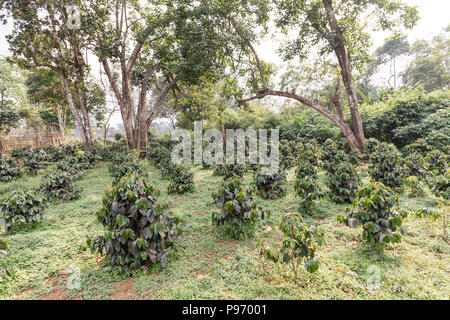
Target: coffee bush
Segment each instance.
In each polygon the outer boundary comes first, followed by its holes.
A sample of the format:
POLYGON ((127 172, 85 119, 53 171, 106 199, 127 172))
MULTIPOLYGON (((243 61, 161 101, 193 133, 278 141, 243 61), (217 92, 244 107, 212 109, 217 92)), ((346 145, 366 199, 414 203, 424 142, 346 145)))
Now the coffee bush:
POLYGON ((168 193, 175 193, 182 194, 190 192, 194 192, 195 189, 194 184, 193 175, 188 169, 181 165, 176 165, 171 173, 171 179, 170 183, 168 187, 168 193))
POLYGON ((371 178, 375 181, 380 182, 389 187, 395 189, 401 187, 402 183, 402 179, 405 174, 405 171, 403 165, 402 157, 396 147, 392 144, 380 143, 377 147, 374 153, 371 154, 370 161, 371 163, 369 167, 370 174, 371 178))
POLYGON ((444 174, 449 167, 449 157, 441 151, 437 149, 435 149, 431 151, 426 155, 425 160, 427 162, 428 166, 428 171, 433 175, 435 175, 444 174))
POLYGON ((280 171, 275 171, 263 172, 261 167, 256 173, 255 178, 255 183, 258 191, 262 198, 267 199, 277 199, 282 197, 286 195, 286 186, 285 186, 287 182, 285 173, 280 171))
POLYGON ((182 231, 179 219, 169 210, 167 205, 157 204, 157 199, 160 194, 159 190, 152 186, 147 178, 129 173, 125 176, 111 189, 106 191, 103 200, 103 206, 97 213, 97 218, 107 229, 104 236, 88 240, 88 244, 92 251, 98 250, 102 254, 106 254, 105 263, 114 269, 127 274, 142 267, 158 263, 164 268, 170 260, 174 259, 175 250, 174 245, 181 235, 182 231))
POLYGON ((51 198, 55 198, 63 200, 72 200, 78 198, 80 191, 74 187, 73 177, 68 172, 60 171, 49 171, 45 174, 41 188, 41 192, 47 195, 51 198))
POLYGON ((407 215, 406 211, 403 210, 398 207, 399 199, 391 188, 387 187, 383 184, 378 182, 372 182, 358 191, 358 198, 354 200, 353 205, 345 210, 347 217, 339 215, 337 220, 353 228, 362 227, 363 231, 363 239, 370 243, 397 243, 401 241, 401 234, 395 231, 399 229, 407 215))
POLYGON ((27 224, 38 222, 43 219, 46 206, 43 198, 39 195, 32 191, 15 190, 13 193, 2 200, 0 206, 0 217, 5 223, 7 231, 11 232, 15 226, 22 223, 27 224))
POLYGON ((351 163, 346 162, 338 163, 332 171, 327 173, 328 181, 328 186, 331 190, 330 197, 334 202, 341 203, 352 202, 354 199, 361 184, 361 180, 358 173, 355 168, 351 163))
POLYGON ((22 177, 23 173, 19 166, 17 162, 14 158, 0 158, 0 182, 9 182, 17 178, 22 177))

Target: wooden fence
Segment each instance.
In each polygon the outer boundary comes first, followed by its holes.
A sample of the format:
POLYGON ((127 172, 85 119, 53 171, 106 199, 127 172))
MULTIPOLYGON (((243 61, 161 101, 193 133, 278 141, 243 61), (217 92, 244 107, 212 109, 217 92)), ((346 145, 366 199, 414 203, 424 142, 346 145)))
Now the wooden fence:
POLYGON ((39 133, 30 133, 18 135, 10 135, 6 137, 0 137, 0 150, 2 154, 10 154, 13 149, 17 148, 21 148, 27 146, 37 147, 41 146, 54 145, 59 145, 65 142, 65 138, 63 140, 57 132, 41 132, 39 133))

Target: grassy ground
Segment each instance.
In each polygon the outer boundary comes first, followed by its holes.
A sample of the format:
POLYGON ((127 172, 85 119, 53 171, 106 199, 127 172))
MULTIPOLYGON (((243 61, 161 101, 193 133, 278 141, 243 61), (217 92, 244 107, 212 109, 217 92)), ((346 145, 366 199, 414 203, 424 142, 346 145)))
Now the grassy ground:
MULTIPOLYGON (((282 238, 277 226, 283 212, 298 208, 293 192, 294 172, 288 174, 288 194, 284 199, 275 201, 260 201, 273 212, 270 219, 259 224, 254 239, 233 240, 211 224, 211 212, 216 209, 210 193, 217 189, 222 178, 212 176, 212 171, 194 167, 196 193, 181 196, 162 194, 159 201, 171 201, 173 210, 186 224, 185 236, 177 246, 177 260, 169 263, 165 270, 156 265, 145 272, 139 272, 128 278, 105 270, 98 255, 91 253, 86 245, 86 238, 102 233, 102 227, 96 220, 95 213, 100 207, 104 191, 111 183, 106 164, 101 164, 76 184, 83 189, 80 200, 63 203, 53 202, 47 211, 47 220, 36 225, 18 228, 14 233, 1 236, 9 241, 9 255, 0 259, 0 265, 15 270, 16 278, 0 281, 0 299, 448 299, 450 291, 450 246, 442 238, 442 221, 430 223, 409 217, 404 226, 402 244, 388 246, 382 253, 366 245, 361 239, 361 231, 340 226, 335 218, 346 206, 334 204, 326 198, 320 205, 314 217, 308 217, 309 222, 319 224, 325 234, 327 245, 318 250, 318 259, 322 262, 319 271, 311 276, 302 267, 299 271, 299 282, 295 282, 290 267, 260 259, 256 242, 263 239, 268 244, 279 243, 282 238), (79 267, 81 288, 69 289, 76 272, 79 267), (377 279, 379 274, 379 287, 368 286, 372 279, 377 279)), ((0 184, 0 198, 19 187, 30 188, 39 186, 42 178, 28 176, 7 184, 0 184)), ((438 201, 432 196, 412 199, 402 195, 400 204, 407 209, 417 209, 425 207, 437 207, 438 201)), ((145 163, 152 181, 164 192, 168 184, 152 166, 145 163)), ((325 177, 323 172, 320 178, 325 189, 325 177)), ((245 181, 251 183, 252 178, 249 174, 245 181)))

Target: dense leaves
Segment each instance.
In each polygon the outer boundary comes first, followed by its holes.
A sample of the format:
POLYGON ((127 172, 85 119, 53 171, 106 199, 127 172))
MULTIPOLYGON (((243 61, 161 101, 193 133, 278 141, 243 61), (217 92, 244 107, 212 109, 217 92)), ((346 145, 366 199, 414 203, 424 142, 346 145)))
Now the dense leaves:
POLYGON ((339 215, 337 220, 353 228, 362 227, 363 231, 363 239, 370 243, 397 243, 401 241, 401 235, 397 231, 402 224, 407 215, 406 212, 398 207, 399 199, 395 194, 392 189, 378 182, 370 182, 367 186, 359 190, 358 197, 353 203, 351 207, 346 208, 346 217, 339 215))
POLYGON ((255 179, 255 183, 259 193, 263 198, 268 199, 276 199, 285 196, 286 192, 286 188, 285 186, 287 181, 285 173, 280 171, 272 171, 263 173, 261 169, 256 172, 255 179))
POLYGON ((323 197, 323 193, 319 185, 318 181, 317 172, 314 166, 309 162, 300 158, 298 162, 298 165, 296 173, 297 178, 295 184, 294 189, 297 197, 301 198, 300 207, 304 213, 311 214, 316 201, 320 201, 323 197))
POLYGON ((404 174, 404 170, 403 163, 401 155, 395 146, 391 144, 384 143, 380 143, 376 148, 374 153, 371 154, 370 161, 371 163, 369 169, 370 171, 370 175, 374 181, 380 182, 391 188, 399 188, 402 184, 402 178, 404 174))
POLYGON ((0 158, 0 181, 3 182, 7 182, 12 181, 12 180, 22 176, 23 173, 21 169, 20 169, 16 160, 12 158, 0 158))
POLYGON ((258 202, 253 200, 253 190, 247 187, 243 183, 242 178, 238 176, 234 176, 225 180, 222 184, 217 193, 213 194, 213 197, 221 208, 221 212, 212 212, 212 220, 215 225, 224 225, 226 222, 230 227, 229 231, 232 237, 237 238, 241 237, 241 235, 248 236, 252 235, 255 224, 258 218, 264 219, 269 215, 268 211, 262 209, 258 202))
POLYGON ((342 162, 337 164, 331 172, 329 171, 327 175, 328 177, 328 185, 331 191, 330 198, 334 201, 338 203, 352 202, 357 193, 358 189, 361 184, 361 181, 358 173, 355 167, 350 163, 346 162, 342 162))
POLYGON ((73 176, 69 172, 59 171, 49 171, 45 174, 41 188, 41 192, 47 195, 51 198, 55 198, 63 200, 70 200, 78 198, 80 190, 76 189, 73 180, 73 176))
POLYGON ((46 206, 42 197, 34 192, 30 191, 17 190, 2 200, 0 206, 0 218, 2 218, 6 226, 7 231, 12 231, 15 226, 22 223, 25 224, 29 224, 37 222, 43 219, 46 206))
POLYGON ((107 228, 105 235, 87 242, 92 249, 106 254, 105 263, 115 269, 127 273, 147 265, 160 263, 164 268, 169 261, 174 259, 174 244, 181 235, 181 226, 178 218, 169 210, 167 205, 156 204, 159 191, 151 185, 149 179, 129 173, 125 176, 111 189, 106 191, 103 200, 103 206, 97 213, 98 220, 107 228))
POLYGON ((193 192, 195 188, 194 189, 194 185, 193 174, 187 169, 181 165, 175 165, 171 173, 171 179, 170 183, 168 187, 168 193, 174 193, 183 194, 189 192, 193 192))

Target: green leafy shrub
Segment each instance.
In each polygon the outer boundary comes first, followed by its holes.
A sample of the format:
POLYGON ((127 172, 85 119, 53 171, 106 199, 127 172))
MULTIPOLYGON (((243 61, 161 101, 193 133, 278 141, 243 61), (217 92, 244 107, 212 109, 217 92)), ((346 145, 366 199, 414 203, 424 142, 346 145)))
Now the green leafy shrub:
POLYGON ((279 145, 280 163, 280 167, 283 169, 288 169, 294 167, 296 162, 297 155, 295 149, 295 141, 281 140, 279 145))
POLYGON ((382 182, 382 183, 391 188, 396 189, 402 185, 402 177, 404 176, 404 172, 403 163, 401 155, 395 146, 391 144, 380 143, 377 147, 374 153, 373 152, 370 158, 371 165, 370 163, 369 169, 370 175, 374 181, 382 182))
POLYGON ((362 227, 363 231, 363 239, 370 243, 397 243, 401 241, 401 235, 396 232, 403 222, 407 215, 406 212, 398 207, 399 199, 395 194, 392 189, 378 182, 370 182, 367 186, 359 190, 358 194, 358 198, 354 200, 353 205, 345 210, 347 217, 339 215, 337 220, 353 228, 362 227))
POLYGON ((301 198, 300 207, 303 213, 311 214, 316 201, 320 201, 323 197, 323 193, 319 186, 317 176, 317 172, 314 166, 310 162, 305 160, 299 159, 296 174, 297 177, 294 188, 296 196, 301 198))
POLYGON ((130 173, 134 173, 142 176, 142 170, 140 166, 138 158, 133 155, 127 155, 119 154, 115 159, 111 166, 110 166, 109 170, 113 177, 113 185, 117 184, 120 180, 123 177, 130 173))
POLYGON ((262 209, 258 202, 253 200, 253 190, 245 186, 242 182, 242 178, 238 176, 234 176, 225 180, 222 184, 217 193, 213 194, 213 197, 221 207, 221 212, 212 212, 212 221, 216 226, 224 225, 226 222, 229 227, 228 231, 233 238, 240 238, 242 235, 247 236, 251 236, 254 231, 255 224, 258 218, 263 219, 268 216, 270 212, 262 209))
POLYGON ((41 192, 48 195, 51 198, 57 198, 63 200, 71 200, 75 199, 79 197, 80 190, 76 189, 73 182, 73 177, 68 172, 60 171, 48 171, 44 177, 43 182, 41 188, 41 192))
POLYGON ((267 172, 263 172, 267 174, 262 173, 262 167, 256 172, 255 179, 255 184, 260 195, 265 199, 277 199, 282 197, 286 195, 286 188, 285 186, 287 182, 286 175, 284 172, 279 171, 267 172))
POLYGON ((0 158, 0 182, 9 182, 13 180, 22 176, 23 174, 22 170, 20 169, 16 160, 12 158, 0 158))
POLYGON ((43 219, 46 206, 43 198, 39 195, 32 191, 15 190, 12 194, 3 199, 0 206, 0 218, 2 218, 6 226, 7 231, 11 232, 16 225, 21 223, 28 224, 37 222, 43 219))
POLYGON ((43 150, 39 149, 34 149, 27 157, 23 158, 24 164, 24 166, 30 174, 37 175, 38 171, 45 167, 45 163, 47 155, 46 154, 43 150))
POLYGON ((296 158, 303 160, 305 160, 309 162, 315 166, 319 165, 319 161, 322 157, 321 153, 322 153, 321 149, 319 148, 317 144, 309 143, 311 142, 305 143, 299 142, 296 147, 296 152, 297 156, 296 158))
POLYGON ((80 165, 77 163, 72 163, 69 158, 68 160, 57 162, 54 166, 57 172, 58 171, 66 172, 70 174, 73 178, 75 180, 77 180, 83 177, 84 173, 83 172, 84 168, 80 165))
POLYGON ((424 178, 428 169, 427 164, 425 160, 422 156, 422 155, 416 152, 413 152, 408 155, 405 159, 406 172, 406 176, 415 176, 420 178, 424 178))
POLYGON ((171 173, 171 179, 170 183, 168 187, 168 193, 174 193, 183 194, 189 192, 194 192, 195 189, 194 184, 193 175, 188 169, 181 165, 176 165, 171 173))
POLYGON ((449 157, 441 151, 437 149, 435 149, 431 151, 426 155, 425 160, 428 164, 428 171, 433 175, 444 174, 448 168, 449 167, 448 162, 449 164, 449 157))
POLYGON ((247 172, 247 168, 245 165, 233 164, 219 164, 214 166, 214 168, 213 175, 218 176, 223 176, 225 180, 226 179, 237 175, 238 176, 243 177, 246 172, 247 172))
POLYGON ((345 162, 341 162, 334 167, 332 171, 327 173, 328 179, 328 185, 331 191, 330 197, 334 202, 341 203, 352 202, 354 199, 361 184, 361 181, 358 173, 355 168, 351 163, 345 162))
POLYGON ((160 263, 163 268, 169 261, 174 259, 175 250, 174 245, 181 235, 181 225, 179 219, 169 210, 167 205, 156 204, 160 192, 152 186, 147 178, 131 174, 125 176, 111 189, 106 191, 103 200, 103 206, 97 213, 97 218, 107 229, 104 236, 87 241, 90 248, 106 254, 105 263, 114 269, 128 274, 132 271, 151 264, 160 263))
POLYGON ((9 242, 5 239, 0 238, 0 257, 5 256, 7 255, 8 243, 9 242))
POLYGON ((434 194, 439 197, 443 197, 444 199, 449 200, 450 198, 450 170, 446 170, 445 174, 434 177, 431 188, 434 194))
POLYGON ((417 153, 423 155, 424 155, 433 150, 433 147, 428 144, 424 139, 420 138, 413 143, 404 147, 402 150, 402 154, 405 156, 412 155, 410 154, 417 153))
POLYGON ((368 159, 369 159, 371 154, 373 154, 380 143, 380 141, 374 138, 370 138, 366 140, 366 143, 364 149, 364 154, 367 160, 368 159))
POLYGON ((305 268, 309 273, 313 273, 317 271, 319 267, 319 261, 315 259, 315 254, 317 247, 324 245, 325 242, 323 233, 314 226, 308 225, 300 214, 296 213, 288 213, 283 215, 280 227, 284 235, 284 239, 282 243, 281 249, 270 247, 263 247, 261 253, 264 257, 275 262, 282 261, 283 263, 290 264, 294 273, 296 281, 298 278, 298 264, 305 261, 305 268))
POLYGON ((26 147, 12 149, 11 156, 12 157, 16 159, 23 159, 27 157, 31 154, 32 150, 31 146, 24 146, 26 147))

